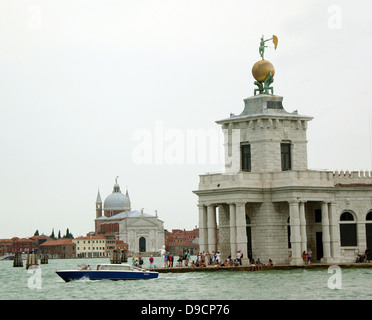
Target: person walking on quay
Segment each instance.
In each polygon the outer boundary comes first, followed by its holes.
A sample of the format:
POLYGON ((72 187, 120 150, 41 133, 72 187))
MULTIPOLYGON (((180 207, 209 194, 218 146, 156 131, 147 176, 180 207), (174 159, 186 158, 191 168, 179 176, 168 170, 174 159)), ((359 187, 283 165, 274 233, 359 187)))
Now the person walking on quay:
POLYGON ((190 254, 189 256, 189 251, 186 251, 185 256, 185 266, 188 266, 189 264, 190 254))
POLYGON ((210 263, 211 265, 214 264, 215 258, 215 253, 213 250, 210 254, 210 263))
POLYGON ((179 267, 183 267, 183 262, 184 258, 183 253, 180 249, 179 254, 179 258, 178 263, 179 261, 179 267))
POLYGON ((153 268, 154 266, 154 258, 152 254, 149 259, 150 264, 150 268, 153 268))
POLYGON ((169 253, 166 251, 164 255, 164 266, 165 268, 168 267, 168 263, 169 253))
POLYGON ((220 253, 221 252, 217 251, 216 256, 216 263, 221 264, 221 258, 220 253))
POLYGON ((370 249, 367 247, 365 251, 365 256, 366 262, 370 262, 371 257, 370 256, 370 249))
POLYGON ((307 262, 309 266, 311 263, 312 252, 309 248, 307 251, 307 262))
POLYGON ((174 255, 171 251, 169 254, 169 259, 168 257, 169 261, 169 267, 173 267, 174 255))
POLYGON ((240 249, 237 253, 236 258, 240 266, 241 264, 242 266, 242 260, 241 262, 242 254, 240 249))
POLYGON ((303 261, 306 266, 307 263, 307 255, 306 251, 303 251, 302 255, 303 261))

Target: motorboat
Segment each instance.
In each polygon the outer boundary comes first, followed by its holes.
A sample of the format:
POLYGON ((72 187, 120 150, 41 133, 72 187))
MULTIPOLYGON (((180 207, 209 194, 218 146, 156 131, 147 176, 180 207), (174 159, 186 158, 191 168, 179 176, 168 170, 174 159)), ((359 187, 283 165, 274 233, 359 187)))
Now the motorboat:
POLYGON ((74 270, 57 270, 56 272, 64 281, 68 282, 72 280, 78 280, 82 279, 93 280, 130 280, 147 279, 151 279, 158 278, 158 272, 151 271, 133 266, 129 264, 98 264, 94 270, 88 265, 80 265, 74 270))

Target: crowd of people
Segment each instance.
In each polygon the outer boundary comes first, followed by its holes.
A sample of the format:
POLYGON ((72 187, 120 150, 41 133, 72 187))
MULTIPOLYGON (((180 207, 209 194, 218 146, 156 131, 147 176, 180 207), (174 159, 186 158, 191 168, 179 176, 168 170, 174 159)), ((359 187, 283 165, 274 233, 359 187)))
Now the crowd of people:
POLYGON ((177 255, 176 257, 175 254, 171 252, 165 251, 162 256, 164 262, 164 266, 165 268, 170 267, 175 267, 173 266, 181 267, 185 266, 185 267, 189 266, 190 256, 190 255, 189 251, 179 251, 178 255, 178 259, 175 263, 175 259, 177 259, 177 255))
MULTIPOLYGON (((162 257, 165 268, 176 267, 188 267, 192 268, 212 266, 219 267, 236 267, 242 265, 243 253, 239 250, 233 258, 230 254, 223 262, 221 259, 221 255, 219 251, 207 252, 203 251, 196 254, 196 259, 190 262, 190 258, 191 256, 189 251, 179 251, 178 255, 177 257, 174 253, 163 250, 162 257)), ((257 270, 262 270, 263 267, 268 267, 273 266, 273 262, 270 258, 266 264, 262 263, 258 257, 256 261, 249 253, 248 266, 252 267, 252 271, 257 270)), ((307 251, 303 251, 302 256, 305 265, 311 265, 312 251, 308 248, 307 251)), ((137 260, 134 256, 131 263, 135 266, 142 267, 144 262, 140 253, 137 260)), ((371 254, 369 249, 367 248, 365 252, 365 260, 366 262, 371 260, 371 254)), ((154 268, 154 258, 152 254, 149 258, 150 268, 154 268)))
MULTIPOLYGON (((165 251, 162 256, 164 263, 164 268, 173 267, 187 267, 194 268, 211 266, 220 267, 236 267, 242 265, 243 254, 240 249, 233 258, 230 254, 223 262, 219 251, 206 252, 204 251, 196 254, 196 259, 190 262, 190 253, 187 251, 179 251, 178 255, 178 259, 175 264, 175 260, 177 257, 171 252, 165 251)), ((267 264, 261 263, 259 258, 255 263, 254 259, 250 259, 250 264, 248 265, 252 267, 252 270, 262 270, 262 266, 273 266, 273 262, 270 258, 267 264)))

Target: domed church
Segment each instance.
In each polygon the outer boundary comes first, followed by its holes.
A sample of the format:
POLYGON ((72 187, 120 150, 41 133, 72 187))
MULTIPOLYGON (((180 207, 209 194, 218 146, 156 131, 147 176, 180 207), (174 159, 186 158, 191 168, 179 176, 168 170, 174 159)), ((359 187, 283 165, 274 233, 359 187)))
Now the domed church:
POLYGON ((116 234, 118 238, 128 244, 130 253, 136 254, 137 252, 152 254, 157 253, 160 248, 164 245, 164 222, 158 218, 156 210, 154 216, 143 211, 132 210, 128 190, 123 194, 118 183, 116 177, 112 193, 106 197, 103 203, 103 208, 100 192, 97 193, 96 206, 95 233, 100 234, 111 233, 116 234))

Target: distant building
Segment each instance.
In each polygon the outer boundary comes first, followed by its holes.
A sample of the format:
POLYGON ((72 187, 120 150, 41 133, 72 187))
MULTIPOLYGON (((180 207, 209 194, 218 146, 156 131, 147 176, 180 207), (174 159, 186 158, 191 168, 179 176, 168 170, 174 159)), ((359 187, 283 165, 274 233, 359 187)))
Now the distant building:
POLYGON ((46 242, 47 241, 53 240, 53 239, 46 235, 42 234, 43 235, 33 236, 28 239, 31 239, 35 241, 36 253, 40 253, 40 245, 46 242))
POLYGON ((76 246, 76 257, 85 258, 105 257, 109 257, 111 249, 120 251, 125 249, 128 253, 128 244, 127 244, 120 240, 118 240, 114 234, 107 234, 89 235, 82 237, 78 237, 72 240, 76 246))
POLYGON ((154 215, 146 213, 141 209, 142 211, 132 210, 128 190, 123 195, 116 178, 112 194, 107 196, 102 207, 102 202, 99 190, 97 195, 96 204, 95 234, 114 234, 121 240, 128 244, 130 254, 146 253, 147 254, 156 254, 164 246, 164 222, 158 218, 156 211, 154 215))
POLYGON ((180 251, 184 252, 188 251, 192 255, 196 254, 199 250, 199 228, 194 229, 189 231, 177 229, 172 229, 172 232, 166 231, 165 234, 165 249, 168 251, 173 253, 177 255, 180 251))
POLYGON ((75 249, 75 245, 72 240, 73 239, 59 239, 57 240, 49 240, 40 245, 40 253, 47 253, 50 257, 55 258, 74 258, 76 250, 75 249))
POLYGON ((0 239, 0 256, 6 254, 22 253, 26 253, 35 251, 36 247, 36 242, 32 239, 14 237, 10 239, 0 239))

